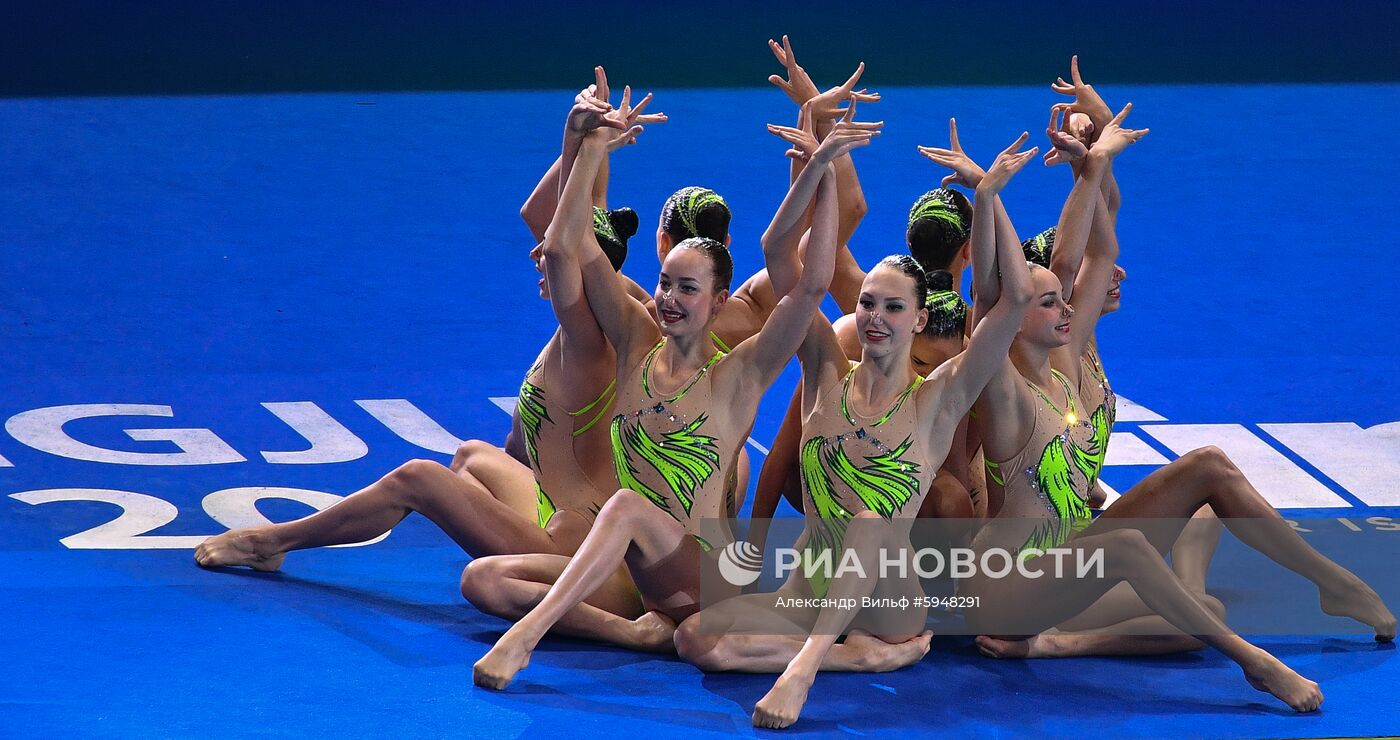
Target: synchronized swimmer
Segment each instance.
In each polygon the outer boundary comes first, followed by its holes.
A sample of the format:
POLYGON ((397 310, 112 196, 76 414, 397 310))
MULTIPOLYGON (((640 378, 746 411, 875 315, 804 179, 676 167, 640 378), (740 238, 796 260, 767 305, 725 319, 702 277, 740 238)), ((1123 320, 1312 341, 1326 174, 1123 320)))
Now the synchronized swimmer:
POLYGON ((1117 407, 1095 330, 1100 318, 1119 309, 1126 272, 1118 263, 1117 223, 1122 197, 1112 168, 1149 131, 1125 127, 1131 103, 1116 113, 1080 75, 1077 57, 1052 91, 1071 99, 1051 106, 1043 163, 1066 166, 1073 183, 1056 225, 1021 241, 999 193, 1039 152, 1024 133, 984 169, 965 153, 951 119, 948 145, 918 151, 950 172, 910 208, 905 251, 863 270, 847 246, 867 209, 850 152, 877 140, 884 123, 857 120, 856 111, 881 95, 857 87, 865 65, 836 87, 820 91, 785 38, 768 44, 787 75, 769 78, 797 105, 797 124, 767 127, 790 146, 790 188, 760 241, 767 267, 733 289, 729 205, 714 189, 679 188, 662 206, 655 239, 661 271, 650 292, 620 273, 641 218, 630 208, 608 209, 609 156, 668 119, 625 87, 616 106, 603 69, 576 97, 565 119, 562 150, 520 211, 537 244, 529 254, 559 325, 525 373, 505 449, 476 439, 462 444, 450 464, 412 460, 333 506, 297 521, 230 531, 197 547, 197 564, 277 570, 289 551, 370 540, 417 511, 442 529, 472 558, 461 577, 461 593, 477 609, 515 622, 472 669, 476 685, 499 690, 516 678, 545 634, 574 635, 637 650, 673 653, 702 670, 780 674, 752 712, 755 726, 781 729, 796 722, 820 671, 892 671, 917 663, 931 648, 925 606, 902 610, 897 618, 857 607, 863 600, 925 602, 919 578, 794 570, 775 595, 713 590, 721 553, 739 544, 732 526, 750 478, 744 445, 765 392, 795 355, 804 375, 758 477, 748 544, 762 552, 769 518, 784 497, 805 516, 797 548, 804 558, 874 557, 876 550, 911 546, 911 526, 921 517, 968 524, 961 544, 974 552, 1005 551, 1024 562, 1047 550, 1104 554, 1103 578, 971 575, 956 592, 979 604, 962 615, 982 654, 995 658, 1157 654, 1214 648, 1239 664, 1250 684, 1303 713, 1322 705, 1320 686, 1230 630, 1222 603, 1206 590, 1206 574, 1222 529, 1317 586, 1322 611, 1364 622, 1381 642, 1394 640, 1396 619, 1374 589, 1306 544, 1218 448, 1196 449, 1154 472, 1107 506, 1100 481, 1117 407), (831 323, 819 309, 828 293, 846 315, 831 323), (971 296, 957 290, 970 269, 971 296))

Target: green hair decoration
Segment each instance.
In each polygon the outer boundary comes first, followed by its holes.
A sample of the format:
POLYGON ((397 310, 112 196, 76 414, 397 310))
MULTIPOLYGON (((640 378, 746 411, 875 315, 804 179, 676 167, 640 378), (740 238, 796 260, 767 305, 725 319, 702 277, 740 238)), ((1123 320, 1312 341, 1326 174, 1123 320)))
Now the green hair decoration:
POLYGON ((699 236, 697 225, 697 216, 703 208, 711 204, 718 204, 727 209, 727 204, 719 194, 710 189, 697 186, 690 186, 677 191, 672 197, 672 205, 675 214, 680 220, 689 236, 699 236))
POLYGON ((967 223, 959 212, 953 199, 952 192, 943 187, 926 192, 916 200, 910 210, 908 220, 908 226, 912 227, 917 221, 934 220, 941 222, 953 232, 962 235, 960 240, 965 240, 970 231, 970 223, 967 223))

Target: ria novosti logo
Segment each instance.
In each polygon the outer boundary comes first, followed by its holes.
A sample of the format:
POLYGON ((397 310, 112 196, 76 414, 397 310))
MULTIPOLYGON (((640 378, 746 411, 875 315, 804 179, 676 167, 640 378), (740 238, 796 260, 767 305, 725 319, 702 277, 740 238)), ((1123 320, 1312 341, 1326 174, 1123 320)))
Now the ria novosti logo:
MULTIPOLYGON (((870 562, 853 549, 831 550, 813 551, 787 547, 775 548, 774 575, 781 580, 797 572, 804 578, 828 581, 845 577, 907 578, 911 575, 924 579, 945 577, 962 580, 980 576, 995 579, 1005 578, 1013 572, 1032 580, 1048 576, 1057 579, 1106 578, 1105 551, 1100 548, 1026 548, 1015 552, 998 546, 977 550, 965 547, 942 548, 909 546, 875 551, 876 562, 870 562)), ((732 585, 743 587, 756 582, 762 574, 763 555, 752 543, 740 540, 726 546, 718 558, 718 568, 722 577, 732 585)))
POLYGON ((763 553, 754 545, 742 539, 730 544, 723 549, 718 560, 718 568, 722 577, 733 585, 742 587, 750 585, 757 581, 761 574, 761 568, 763 561, 763 553))

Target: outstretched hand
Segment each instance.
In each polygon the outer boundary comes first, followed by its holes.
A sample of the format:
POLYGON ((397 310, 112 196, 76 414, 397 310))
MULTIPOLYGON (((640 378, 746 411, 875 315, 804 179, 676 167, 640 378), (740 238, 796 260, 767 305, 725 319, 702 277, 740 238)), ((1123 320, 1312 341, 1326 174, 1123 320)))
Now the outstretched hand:
POLYGON ((885 122, 859 122, 854 120, 857 104, 854 97, 840 119, 829 134, 824 138, 811 159, 818 164, 825 165, 850 152, 852 149, 868 145, 874 137, 879 136, 885 122))
POLYGON ((605 71, 599 65, 595 70, 595 83, 584 89, 575 97, 575 101, 566 121, 566 129, 569 133, 580 136, 602 126, 617 128, 624 127, 615 119, 605 117, 614 110, 608 101, 610 94, 605 71))
POLYGON ((649 92, 637 105, 633 106, 630 86, 625 86, 619 107, 615 108, 608 101, 610 92, 605 71, 601 66, 595 68, 595 83, 582 90, 576 97, 567 122, 567 131, 571 134, 605 141, 609 153, 625 145, 635 143, 647 124, 663 122, 669 119, 664 113, 644 113, 654 97, 649 92))
POLYGON ((642 113, 654 97, 648 92, 636 106, 631 106, 631 93, 630 86, 625 86, 619 108, 604 115, 604 119, 609 127, 619 129, 621 133, 616 134, 608 141, 608 151, 611 152, 626 145, 635 144, 638 136, 644 129, 644 125, 667 121, 668 117, 663 113, 646 114, 642 113))
POLYGON ((878 93, 869 92, 865 89, 856 90, 855 86, 864 72, 865 66, 862 61, 851 77, 843 84, 832 88, 811 99, 811 114, 816 122, 823 123, 841 118, 847 111, 839 106, 848 100, 853 104, 857 102, 877 102, 881 99, 878 93))
POLYGON ((804 105, 799 116, 799 127, 791 127, 768 124, 768 130, 791 144, 792 148, 784 154, 789 157, 805 162, 815 161, 820 164, 826 164, 858 147, 867 145, 873 137, 878 136, 884 122, 858 122, 853 120, 856 106, 854 100, 827 136, 819 142, 815 134, 812 104, 804 105))
POLYGON ((1071 104, 1060 103, 1052 106, 1046 132, 1047 138, 1051 141, 1052 148, 1046 152, 1043 158, 1045 165, 1050 166, 1075 162, 1086 156, 1089 150, 1087 143, 1071 133, 1069 129, 1069 117, 1073 115, 1071 111, 1071 104))
POLYGON ((770 82, 784 91, 795 104, 802 106, 819 94, 817 87, 805 70, 797 63, 788 35, 783 35, 781 44, 771 39, 768 40, 768 44, 778 62, 784 65, 787 73, 787 80, 776 74, 768 78, 770 82))
POLYGON ((987 173, 965 153, 959 141, 956 119, 950 117, 949 124, 950 149, 921 146, 917 147, 920 154, 940 165, 953 171, 942 179, 941 185, 945 187, 952 184, 956 184, 975 189, 987 173))
POLYGON ((1151 129, 1128 129, 1123 127, 1122 123, 1133 107, 1130 101, 1102 130, 1098 139, 1092 148, 1093 153, 1102 151, 1110 159, 1115 157, 1132 144, 1136 143, 1149 133, 1151 129))
POLYGON ((1027 141, 1029 134, 1024 131, 1011 146, 999 153, 991 168, 987 171, 978 188, 979 194, 986 193, 994 194, 1001 191, 1015 174, 1021 170, 1024 166, 1038 151, 1038 146, 1022 152, 1016 151, 1027 141))
POLYGON ((798 122, 798 126, 792 127, 773 124, 767 124, 767 130, 788 142, 792 147, 784 155, 806 163, 816 151, 820 143, 816 137, 810 109, 810 105, 803 105, 800 110, 798 122))
POLYGON ((1113 117, 1112 111, 1091 85, 1084 82, 1079 71, 1077 54, 1071 57, 1071 81, 1067 82, 1060 76, 1051 86, 1052 90, 1060 94, 1073 97, 1074 101, 1070 104, 1073 111, 1088 115, 1094 126, 1089 132, 1091 136, 1096 131, 1101 134, 1103 128, 1113 117))

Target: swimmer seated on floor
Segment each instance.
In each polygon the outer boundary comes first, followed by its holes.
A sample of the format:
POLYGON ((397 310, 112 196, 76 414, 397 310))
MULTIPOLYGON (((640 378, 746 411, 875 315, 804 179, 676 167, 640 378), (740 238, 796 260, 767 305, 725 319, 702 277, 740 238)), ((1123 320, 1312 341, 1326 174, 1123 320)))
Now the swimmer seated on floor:
MULTIPOLYGON (((907 254, 884 258, 864 279, 855 314, 861 348, 860 362, 851 364, 831 327, 824 325, 811 332, 799 351, 804 373, 801 476, 806 516, 801 548, 809 558, 846 562, 852 552, 861 563, 878 563, 880 553, 910 550, 909 528, 954 442, 960 423, 990 377, 1001 366, 1030 301, 1030 282, 1023 270, 1005 269, 1001 294, 978 303, 984 317, 965 349, 924 378, 911 367, 911 346, 928 321, 928 283, 923 269, 907 254)), ((707 671, 782 672, 774 686, 756 705, 752 719, 758 727, 783 728, 796 722, 818 671, 886 671, 914 663, 928 651, 930 635, 924 628, 928 608, 916 606, 897 613, 832 606, 776 608, 774 594, 751 594, 721 602, 684 621, 675 635, 680 656, 707 671), (808 633, 806 638, 785 635, 795 629, 808 633)), ((880 579, 877 572, 810 576, 799 567, 775 595, 803 601, 818 597, 836 604, 859 604, 867 597, 918 602, 924 593, 917 575, 880 579)), ((988 229, 973 232, 973 266, 997 274, 997 264, 1019 264, 1019 248, 988 229)), ((1000 155, 987 177, 988 199, 1036 154, 1035 148, 1019 153, 1025 134, 1000 155)))
MULTIPOLYGON (((389 531, 413 511, 423 514, 450 536, 467 554, 475 557, 521 553, 571 554, 583 539, 598 510, 616 488, 616 477, 608 457, 609 442, 606 419, 613 406, 614 353, 591 315, 565 310, 582 287, 557 278, 540 282, 540 297, 551 301, 560 323, 521 384, 517 413, 524 416, 520 435, 528 468, 489 443, 475 440, 462 444, 448 467, 429 460, 411 461, 330 508, 296 521, 233 531, 210 539, 196 548, 195 560, 204 567, 242 565, 261 570, 276 570, 289 550, 362 542, 389 531)), ((606 102, 607 82, 599 69, 596 84, 576 101, 566 120, 562 169, 570 168, 585 130, 613 113, 612 125, 623 129, 608 145, 614 149, 636 140, 631 126, 665 121, 665 114, 644 114, 650 95, 632 107, 628 93, 617 110, 606 102)), ((615 279, 629 290, 640 290, 617 271, 626 257, 628 237, 637 231, 637 217, 630 209, 606 210, 591 208, 592 235, 606 255, 615 279)), ((626 573, 620 573, 594 595, 592 605, 629 620, 641 615, 641 604, 626 573)), ((530 198, 538 206, 541 191, 559 185, 553 167, 530 198)), ((600 172, 591 185, 593 197, 605 203, 606 175, 600 172)), ((530 255, 539 268, 539 247, 530 255)), ((527 217, 531 229, 544 227, 527 217)))
MULTIPOLYGON (((1116 584, 1127 582, 1142 604, 1143 619, 1161 625, 1150 636, 1087 634, 1088 648, 1100 654, 1144 654, 1209 644, 1239 663, 1251 685, 1276 696, 1297 711, 1315 711, 1323 698, 1318 686, 1229 630, 1209 599, 1195 593, 1162 559, 1198 508, 1208 505, 1242 541, 1317 584, 1324 612, 1350 616, 1373 627, 1379 640, 1393 639, 1396 620, 1371 588, 1354 575, 1317 553, 1278 515, 1218 449, 1195 451, 1151 474, 1091 523, 1086 503, 1092 485, 1095 426, 1075 413, 1082 405, 1075 393, 1085 347, 1101 312, 1118 246, 1100 185, 1113 158, 1148 133, 1121 128, 1129 105, 1105 126, 1071 192, 1058 227, 1058 248, 1085 250, 1079 285, 1073 290, 1083 303, 1071 309, 1059 279, 1049 270, 1031 266, 1035 298, 1005 364, 979 397, 976 410, 989 469, 993 500, 1002 499, 996 518, 978 534, 974 549, 1002 548, 1014 552, 1062 547, 1080 555, 1101 551, 1107 567, 1106 578, 1030 578, 1015 569, 1004 579, 978 575, 961 584, 959 593, 978 598, 979 607, 966 613, 969 628, 979 633, 978 647, 991 656, 1035 655, 1046 630, 1074 619, 1105 625, 1093 612, 1107 605, 1100 599, 1116 584)), ((978 299, 995 294, 997 281, 976 270, 978 299)))
MULTIPOLYGON (((723 521, 722 493, 718 486, 752 423, 762 392, 773 382, 816 321, 826 323, 818 308, 831 280, 836 224, 830 161, 877 135, 880 124, 853 122, 851 109, 813 156, 814 162, 792 186, 769 229, 790 230, 816 196, 821 220, 795 288, 782 297, 761 331, 725 355, 715 350, 709 330, 727 298, 733 265, 723 244, 702 238, 683 241, 666 256, 656 290, 656 309, 662 321, 661 331, 643 309, 619 294, 614 281, 602 280, 603 256, 584 239, 546 239, 546 269, 582 271, 587 295, 587 309, 595 314, 618 351, 618 414, 612 421, 614 456, 622 487, 604 507, 593 530, 545 597, 500 587, 500 579, 488 578, 497 587, 474 594, 473 603, 488 613, 520 619, 474 667, 474 681, 483 687, 503 689, 528 662, 532 649, 551 628, 572 613, 619 565, 627 565, 654 619, 669 639, 675 623, 698 610, 701 569, 715 567, 707 551, 715 544, 698 538, 701 523, 723 521)), ((590 136, 576 166, 586 179, 605 155, 603 133, 590 136)), ((577 229, 582 214, 556 221, 551 229, 577 229)), ((489 558, 472 562, 466 575, 496 567, 489 558)), ((577 189, 571 176, 564 198, 577 189)), ((604 630, 595 637, 610 639, 604 630)))

